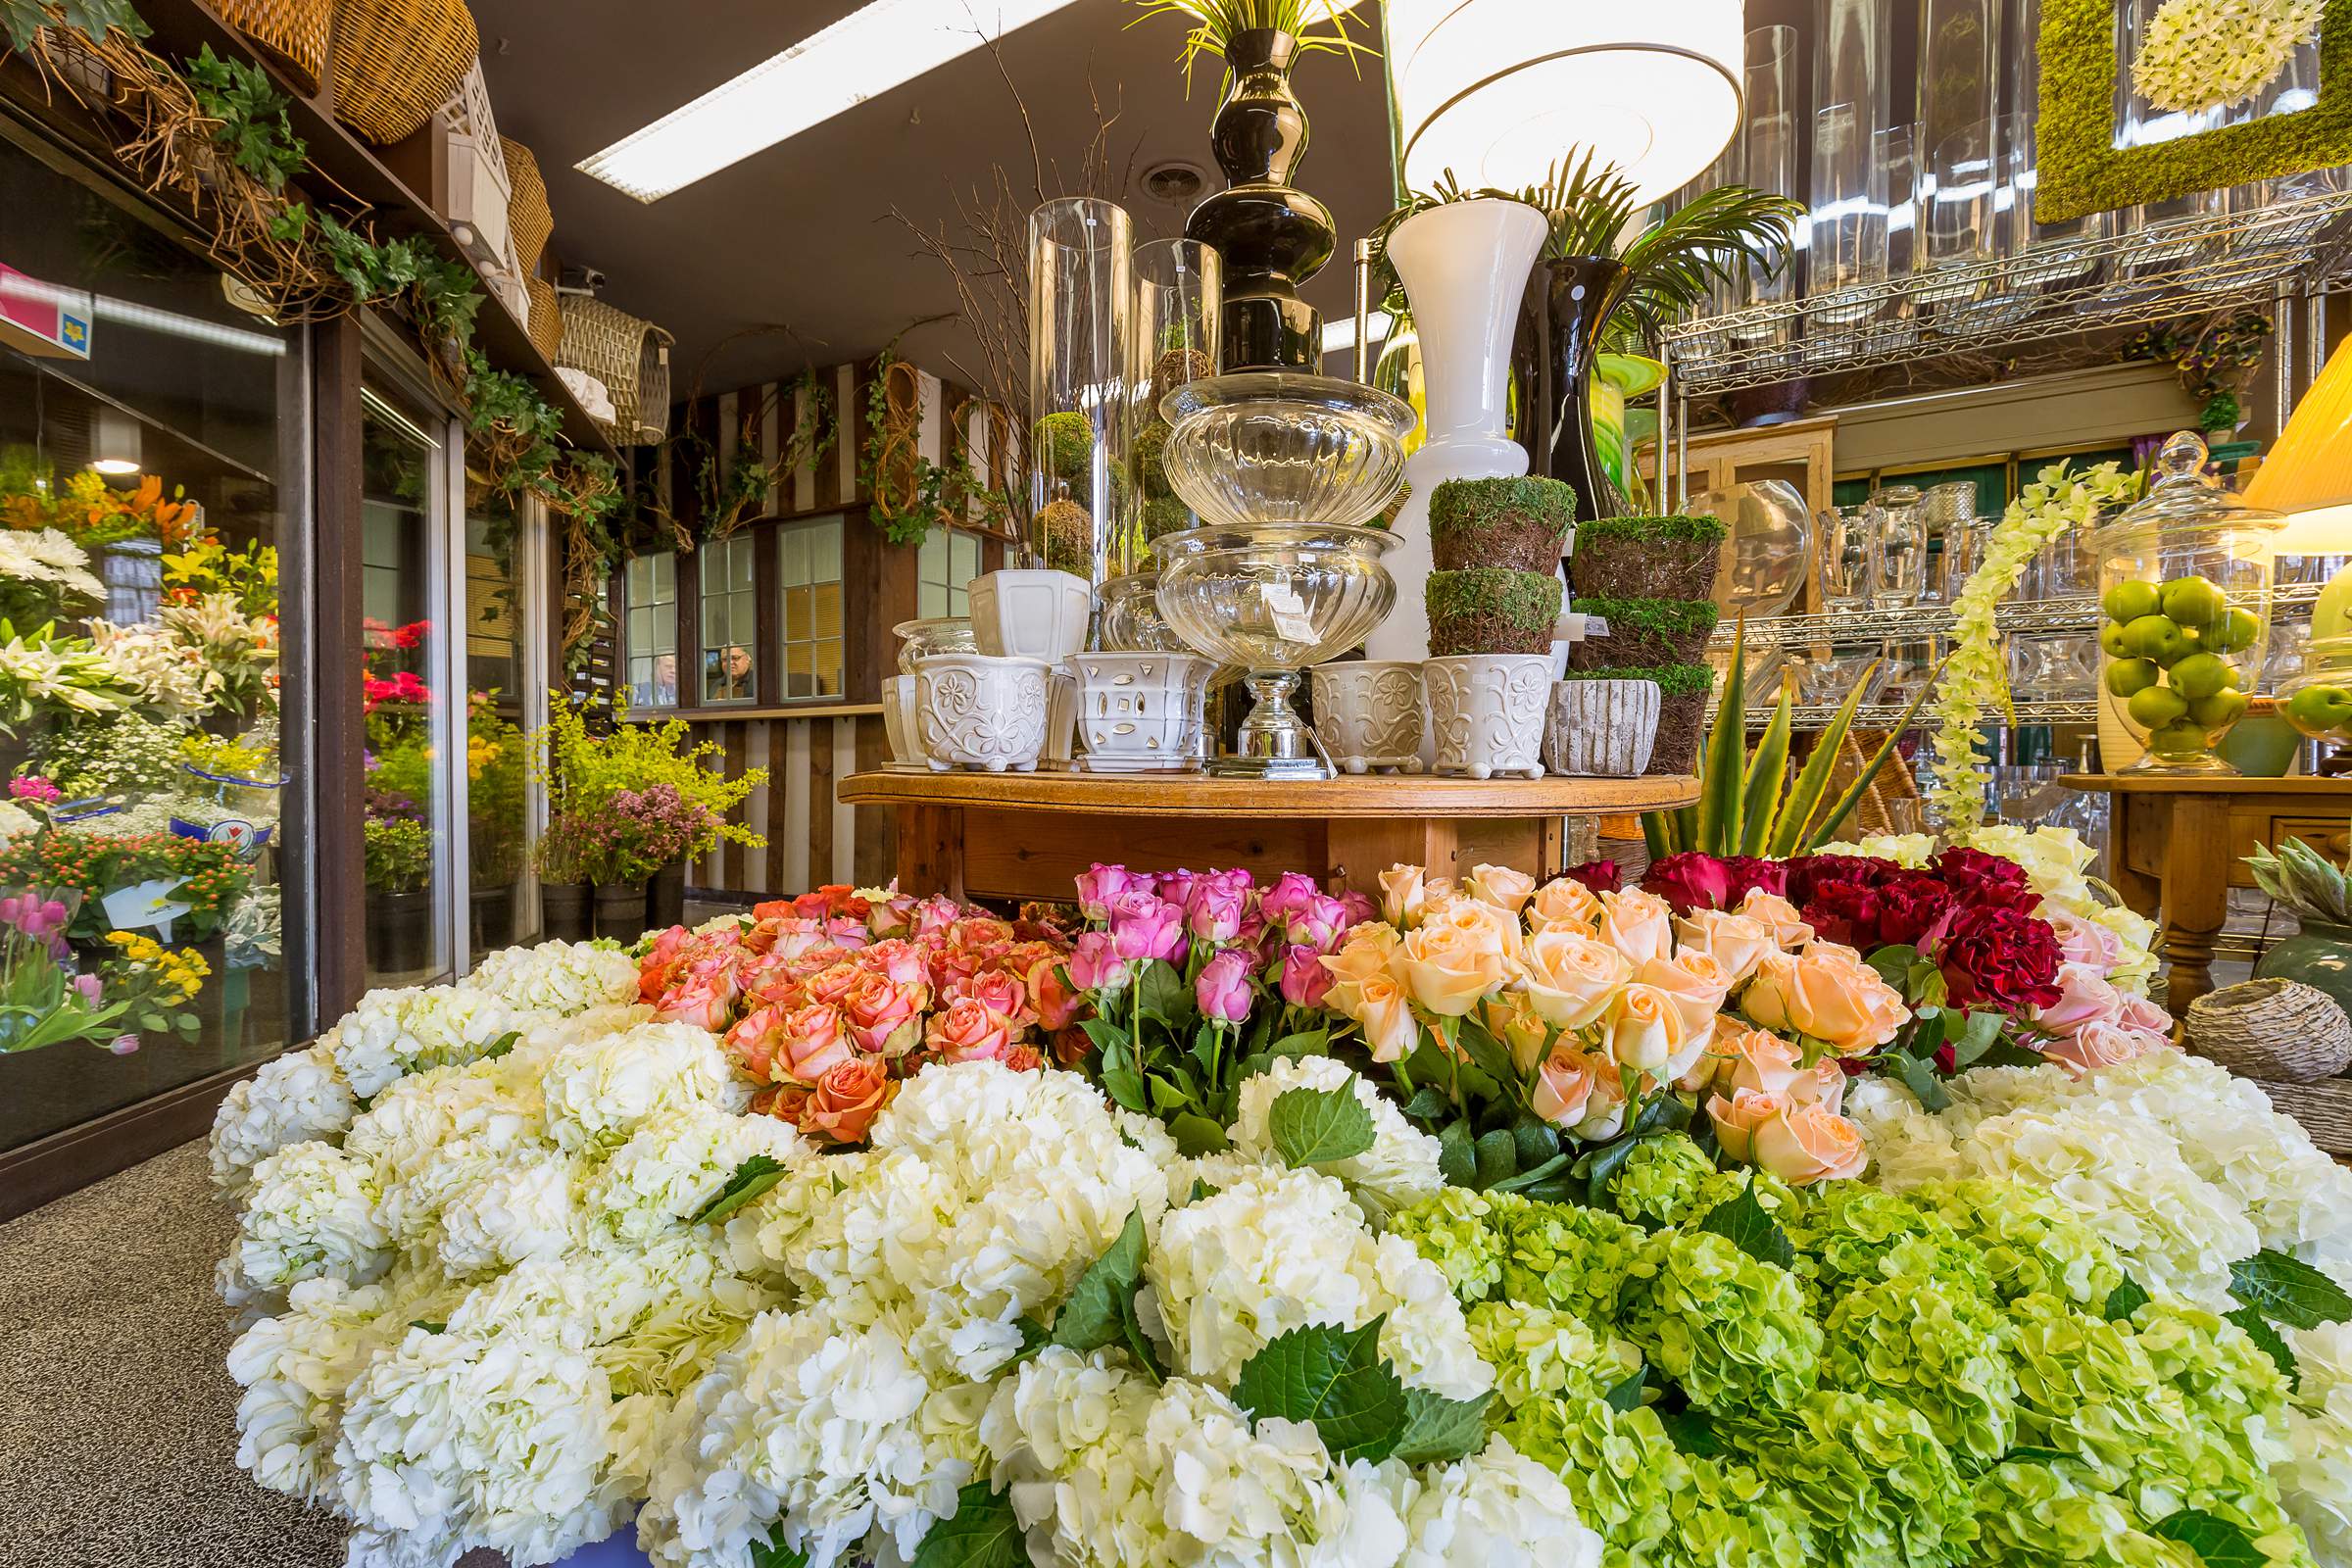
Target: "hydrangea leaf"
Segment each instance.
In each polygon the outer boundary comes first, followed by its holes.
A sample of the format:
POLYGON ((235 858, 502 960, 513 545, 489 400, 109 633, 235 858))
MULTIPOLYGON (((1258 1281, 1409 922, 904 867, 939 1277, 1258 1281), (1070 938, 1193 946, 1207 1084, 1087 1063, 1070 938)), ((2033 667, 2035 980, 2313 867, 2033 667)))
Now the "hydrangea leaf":
POLYGON ((1292 1167, 1304 1167, 1358 1155, 1372 1148, 1375 1136, 1371 1114, 1348 1085, 1328 1090, 1298 1088, 1287 1090, 1273 1100, 1268 1126, 1276 1152, 1292 1167))
POLYGON ((410 1321, 410 1327, 423 1330, 429 1334, 439 1335, 447 1330, 447 1322, 418 1319, 410 1321))
POLYGON ((1889 1049, 1882 1057, 1920 1102, 1923 1108, 1932 1113, 1941 1112, 1951 1105, 1951 1099, 1930 1062, 1899 1049, 1889 1049))
POLYGON ((1680 1452, 1693 1456, 1711 1456, 1724 1452, 1724 1446, 1710 1414, 1695 1408, 1686 1408, 1678 1411, 1660 1411, 1657 1416, 1663 1429, 1680 1452))
POLYGON ((1123 1336, 1122 1304, 1131 1301, 1143 1273, 1146 1240, 1140 1208, 1130 1212, 1117 1238, 1083 1273, 1054 1319, 1052 1344, 1084 1354, 1119 1342, 1123 1336))
POLYGON ((783 1543, 772 1533, 766 1537, 750 1542, 750 1557, 753 1568, 807 1568, 809 1558, 808 1550, 793 1547, 783 1543))
POLYGON ((968 1483, 958 1491, 956 1512, 931 1526, 914 1552, 912 1568, 1030 1568, 1025 1541, 1008 1494, 994 1494, 987 1481, 968 1483))
POLYGON ((1446 1115, 1452 1107, 1452 1102, 1442 1090, 1433 1085, 1423 1085, 1416 1090, 1403 1108, 1404 1115, 1409 1119, 1422 1122, 1434 1121, 1446 1115))
POLYGON ((1738 1196, 1716 1205, 1701 1222, 1699 1230, 1726 1238, 1750 1257, 1785 1268, 1792 1268, 1796 1259, 1793 1246, 1756 1197, 1752 1179, 1743 1186, 1738 1196))
POLYGON ((1481 1191, 1491 1189, 1513 1176, 1517 1170, 1517 1142, 1508 1129, 1495 1129, 1481 1135, 1475 1142, 1476 1184, 1481 1191))
POLYGON ((2290 1254, 2267 1249, 2232 1265, 2230 1291, 2238 1301, 2277 1323, 2299 1329, 2311 1329, 2352 1317, 2352 1296, 2322 1271, 2290 1254))
POLYGON ((1446 1126, 1441 1133, 1439 1161, 1441 1176, 1449 1185, 1467 1188, 1473 1186, 1476 1174, 1473 1137, 1466 1122, 1457 1118, 1446 1126))
POLYGON ((1404 1390, 1405 1423, 1389 1456, 1413 1465, 1448 1462, 1479 1450, 1486 1445, 1487 1411, 1494 1397, 1491 1392, 1466 1400, 1450 1399, 1418 1387, 1404 1390))
POLYGON ((2111 1293, 2102 1307, 2102 1317, 2111 1322, 2127 1320, 2151 1299, 2147 1292, 2128 1275, 2111 1293))
POLYGON ((2047 1465, 2081 1457, 2055 1448, 2032 1446, 2021 1446, 2009 1449, 2001 1456, 2000 1463, 2026 1463, 2047 1465))
POLYGON ((1297 1058, 1329 1054, 1329 1032, 1326 1028, 1290 1034, 1274 1041, 1267 1048, 1267 1054, 1272 1056, 1297 1058))
POLYGON ((482 1052, 478 1059, 487 1060, 503 1057, 512 1052, 521 1039, 520 1031, 511 1030, 501 1036, 482 1052))
POLYGON ((1646 1386, 1648 1368, 1644 1364, 1606 1392, 1604 1401, 1613 1409, 1622 1413, 1638 1407, 1642 1402, 1642 1396, 1646 1386))
POLYGON ((1376 1463, 1393 1452, 1406 1425, 1407 1408, 1402 1382, 1379 1353, 1378 1337, 1384 1318, 1376 1317, 1360 1329, 1310 1327, 1287 1332, 1267 1344, 1242 1367, 1233 1391, 1234 1400, 1259 1419, 1272 1417, 1313 1422, 1333 1456, 1343 1462, 1363 1458, 1376 1463))
POLYGON ((2268 1558, 2242 1526, 2198 1509, 2181 1509, 2157 1522, 2150 1532, 2157 1537, 2183 1544, 2195 1552, 2206 1568, 2268 1568, 2268 1558))
POLYGON ((2225 1314, 2226 1320, 2235 1324, 2266 1353, 2287 1379, 2290 1388, 2300 1388, 2299 1365, 2291 1348, 2256 1307, 2246 1306, 2225 1314))
POLYGON ((787 1170, 784 1164, 768 1155, 755 1154, 741 1162, 717 1195, 689 1220, 689 1224, 695 1226, 719 1222, 757 1199, 778 1184, 787 1170))
POLYGON ((1145 963, 1137 980, 1137 1004, 1142 1016, 1176 1027, 1191 1021, 1197 1012, 1197 1004, 1193 990, 1175 967, 1164 960, 1154 959, 1145 963))
POLYGON ((1180 1153, 1190 1157, 1226 1151, 1230 1146, 1225 1130, 1213 1120, 1195 1111, 1187 1111, 1174 1117, 1168 1124, 1168 1129, 1176 1143, 1180 1153))

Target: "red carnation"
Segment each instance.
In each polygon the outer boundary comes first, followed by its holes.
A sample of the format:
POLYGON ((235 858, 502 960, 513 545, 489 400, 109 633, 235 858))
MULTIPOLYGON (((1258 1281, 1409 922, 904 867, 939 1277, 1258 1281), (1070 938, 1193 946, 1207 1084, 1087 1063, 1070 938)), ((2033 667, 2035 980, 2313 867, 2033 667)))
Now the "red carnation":
POLYGON ((1943 976, 1951 1004, 1961 1006, 1992 1005, 2012 1014, 2057 1003, 2061 994, 2054 980, 2063 956, 2054 931, 2047 922, 2009 907, 1981 905, 1961 907, 1952 915, 1935 957, 1943 976))
POLYGON ((1817 887, 1799 912, 1820 938, 1853 948, 1865 954, 1886 944, 1880 931, 1885 911, 1881 891, 1858 882, 1831 882, 1817 887))
POLYGON ((1886 945, 1921 945, 1956 905, 1951 891, 1937 878, 1923 872, 1906 872, 1875 889, 1880 905, 1879 937, 1886 945))
POLYGON ((1788 898, 1800 906, 1811 901, 1819 889, 1834 884, 1847 884, 1874 888, 1904 869, 1893 861, 1874 857, 1839 855, 1816 855, 1788 862, 1788 898))
POLYGON ((1728 858, 1725 863, 1732 879, 1726 897, 1726 907, 1736 906, 1752 891, 1761 891, 1774 896, 1786 897, 1788 891, 1790 866, 1788 861, 1749 856, 1728 858))

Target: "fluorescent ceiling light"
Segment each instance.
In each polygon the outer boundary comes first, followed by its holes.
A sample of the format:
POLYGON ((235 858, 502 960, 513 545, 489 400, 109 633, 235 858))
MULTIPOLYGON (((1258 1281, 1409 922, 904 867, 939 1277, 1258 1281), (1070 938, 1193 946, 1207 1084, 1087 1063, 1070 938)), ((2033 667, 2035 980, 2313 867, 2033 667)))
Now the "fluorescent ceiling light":
POLYGON ((983 46, 990 23, 999 38, 1064 8, 1075 0, 873 0, 859 9, 580 163, 578 170, 649 204, 983 46))

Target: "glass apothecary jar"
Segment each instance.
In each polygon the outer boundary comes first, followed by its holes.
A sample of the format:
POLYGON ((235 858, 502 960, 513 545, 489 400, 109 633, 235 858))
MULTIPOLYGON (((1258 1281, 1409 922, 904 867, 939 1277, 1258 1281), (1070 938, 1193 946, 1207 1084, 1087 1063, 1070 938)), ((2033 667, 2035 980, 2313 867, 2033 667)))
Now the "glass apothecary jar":
POLYGON ((2172 436, 2157 455, 2149 495, 2092 537, 2099 564, 2103 702, 2114 708, 2147 752, 2126 771, 2234 773, 2214 747, 2247 710, 2247 692, 2265 658, 2272 606, 2272 535, 2283 520, 2278 514, 2252 509, 2204 473, 2207 447, 2194 433, 2172 436))
POLYGON ((2301 672, 2278 686, 2278 711, 2295 730, 2307 737, 2335 745, 2352 746, 2352 633, 2310 640, 2301 672))

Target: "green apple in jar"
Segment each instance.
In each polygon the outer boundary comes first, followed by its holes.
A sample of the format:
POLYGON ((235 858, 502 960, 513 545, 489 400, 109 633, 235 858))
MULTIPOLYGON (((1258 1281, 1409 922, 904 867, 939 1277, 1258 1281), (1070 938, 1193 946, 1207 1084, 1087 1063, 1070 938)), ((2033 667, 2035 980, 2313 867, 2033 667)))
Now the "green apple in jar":
POLYGON ((2127 705, 2127 712, 2132 722, 2150 731, 2158 731, 2183 718, 2188 709, 2188 702, 2177 692, 2165 686, 2157 685, 2148 687, 2132 695, 2127 705))
POLYGON ((2301 733, 2314 738, 2327 738, 2344 733, 2352 726, 2352 687, 2333 683, 2319 683, 2302 688, 2286 699, 2282 708, 2288 722, 2301 733))
POLYGON ((2230 608, 2222 589, 2209 579, 2199 575, 2189 575, 2166 581, 2161 591, 2162 612, 2179 625, 2202 627, 2213 625, 2224 617, 2230 608))
POLYGON ((2108 619, 2120 625, 2161 612, 2160 590, 2153 584, 2137 580, 2128 580, 2112 584, 2101 598, 2101 609, 2108 619))

